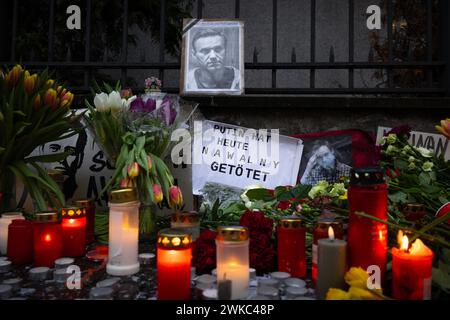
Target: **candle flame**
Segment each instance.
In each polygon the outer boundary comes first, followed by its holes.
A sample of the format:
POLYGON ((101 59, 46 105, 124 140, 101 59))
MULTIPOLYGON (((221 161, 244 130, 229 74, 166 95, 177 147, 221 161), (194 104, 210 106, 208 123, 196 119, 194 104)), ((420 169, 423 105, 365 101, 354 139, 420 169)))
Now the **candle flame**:
POLYGON ((75 222, 74 219, 69 219, 69 223, 72 224, 75 222))
POLYGON ((45 239, 46 242, 50 242, 51 241, 51 237, 50 234, 46 234, 44 239, 45 239))
POLYGON ((431 255, 433 254, 431 250, 419 239, 417 239, 412 243, 411 247, 410 251, 409 251, 411 255, 418 256, 426 256, 431 255))
POLYGON ((401 245, 400 249, 404 251, 407 251, 409 247, 409 240, 407 236, 405 235, 403 235, 401 243, 401 245))
POLYGON ((335 239, 334 230, 331 226, 329 226, 328 231, 328 236, 330 240, 334 240, 335 239))

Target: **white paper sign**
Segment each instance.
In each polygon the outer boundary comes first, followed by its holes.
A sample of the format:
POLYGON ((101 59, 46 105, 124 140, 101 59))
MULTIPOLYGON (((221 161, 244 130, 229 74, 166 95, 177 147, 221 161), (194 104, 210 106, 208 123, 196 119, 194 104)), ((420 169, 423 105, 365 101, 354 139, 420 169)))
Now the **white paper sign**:
POLYGON ((286 136, 278 135, 276 130, 257 130, 211 121, 195 122, 194 129, 193 165, 192 174, 193 194, 198 195, 206 182, 212 182, 244 189, 250 185, 258 184, 268 188, 274 188, 281 185, 296 185, 303 148, 302 140, 286 136))
MULTIPOLYGON (((425 132, 411 131, 411 135, 409 139, 409 143, 416 147, 422 147, 430 150, 435 152, 437 156, 444 155, 445 160, 450 160, 450 144, 448 139, 442 135, 438 134, 428 133, 425 132)), ((385 134, 392 129, 388 127, 378 127, 377 134, 377 144, 379 144, 382 138, 385 134)))

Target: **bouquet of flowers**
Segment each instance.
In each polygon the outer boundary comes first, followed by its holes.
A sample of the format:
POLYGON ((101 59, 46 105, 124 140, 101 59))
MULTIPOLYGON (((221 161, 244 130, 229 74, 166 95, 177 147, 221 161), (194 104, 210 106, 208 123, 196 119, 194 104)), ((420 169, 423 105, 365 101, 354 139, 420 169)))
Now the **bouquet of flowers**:
POLYGON ((182 207, 183 199, 181 191, 174 183, 173 176, 163 160, 169 148, 171 135, 174 130, 178 128, 188 120, 195 107, 181 100, 178 96, 159 92, 160 82, 157 78, 150 78, 145 81, 146 86, 145 93, 139 96, 133 96, 130 90, 122 90, 120 95, 120 87, 118 83, 115 90, 107 86, 109 93, 102 92, 95 95, 94 102, 95 107, 86 102, 90 112, 86 117, 89 127, 96 137, 97 141, 113 163, 115 169, 112 177, 103 190, 103 192, 112 187, 136 187, 139 193, 141 203, 145 206, 145 210, 141 211, 141 221, 140 230, 144 233, 152 233, 154 226, 154 220, 149 206, 153 204, 162 205, 164 198, 169 207, 182 207))
POLYGON ((49 205, 53 207, 58 207, 64 204, 64 196, 58 186, 38 163, 46 162, 48 163, 60 161, 67 157, 68 153, 60 153, 49 155, 29 156, 36 148, 46 143, 67 138, 77 133, 71 124, 77 119, 70 110, 74 95, 52 78, 47 71, 31 74, 29 70, 24 70, 19 64, 10 69, 4 72, 0 68, 0 212, 16 209, 14 187, 16 178, 21 180, 33 199, 38 210, 47 210, 49 205))

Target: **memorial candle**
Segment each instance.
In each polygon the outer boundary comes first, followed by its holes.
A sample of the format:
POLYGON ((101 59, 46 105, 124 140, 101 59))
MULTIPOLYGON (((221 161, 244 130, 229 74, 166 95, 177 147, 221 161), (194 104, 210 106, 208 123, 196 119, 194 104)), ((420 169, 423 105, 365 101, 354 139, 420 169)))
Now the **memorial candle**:
POLYGON ((392 295, 394 299, 407 300, 431 300, 432 267, 433 253, 420 239, 416 239, 409 248, 409 241, 407 236, 399 232, 399 240, 401 239, 400 248, 392 248, 392 295))
POLYGON ((24 219, 21 212, 6 212, 1 215, 0 222, 0 254, 7 254, 8 231, 8 228, 12 221, 12 220, 17 219, 24 219))
POLYGON ((192 241, 196 241, 199 236, 200 232, 200 218, 198 213, 194 211, 189 212, 185 211, 183 212, 177 212, 171 215, 171 228, 180 229, 184 229, 192 235, 192 241))
POLYGON ((191 297, 191 270, 192 248, 192 238, 190 234, 181 229, 164 229, 158 232, 157 243, 157 296, 159 300, 189 300, 191 297))
POLYGON ((335 239, 333 229, 330 225, 328 229, 329 237, 326 239, 322 239, 318 240, 318 270, 316 290, 317 299, 324 299, 329 288, 336 288, 345 289, 345 284, 344 278, 347 268, 347 257, 346 253, 347 247, 347 243, 345 240, 335 239))
POLYGON ((86 250, 86 216, 85 209, 80 207, 66 207, 61 210, 62 221, 63 241, 63 252, 64 256, 73 257, 78 257, 84 255, 86 250))
POLYGON ((62 257, 63 244, 62 239, 62 230, 58 215, 56 212, 41 212, 35 214, 35 218, 33 227, 34 231, 34 265, 37 267, 47 267, 52 268, 56 259, 62 257))
POLYGON ((89 199, 81 199, 83 200, 79 200, 75 201, 75 205, 84 209, 85 210, 86 220, 86 244, 89 244, 95 241, 94 234, 95 220, 95 216, 96 210, 95 203, 93 200, 89 199))
POLYGON ((217 281, 227 280, 231 280, 231 300, 244 299, 248 297, 249 279, 249 232, 247 228, 240 226, 219 226, 217 230, 216 243, 217 253, 217 281))
POLYGON ((278 252, 278 270, 281 271, 290 273, 294 277, 302 278, 306 276, 306 250, 305 246, 306 234, 306 230, 300 218, 292 217, 280 218, 277 230, 278 252))
POLYGON ((33 259, 33 222, 21 219, 14 219, 9 226, 7 249, 7 255, 9 259, 13 264, 18 265, 23 265, 32 263, 33 259))

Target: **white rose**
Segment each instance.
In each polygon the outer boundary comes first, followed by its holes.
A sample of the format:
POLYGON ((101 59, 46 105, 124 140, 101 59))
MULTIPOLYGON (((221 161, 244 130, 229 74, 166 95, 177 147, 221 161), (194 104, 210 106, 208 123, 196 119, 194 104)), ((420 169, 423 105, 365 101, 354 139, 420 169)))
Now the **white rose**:
POLYGON ((433 152, 427 149, 422 147, 419 147, 415 149, 422 155, 422 156, 427 158, 432 157, 433 152))

